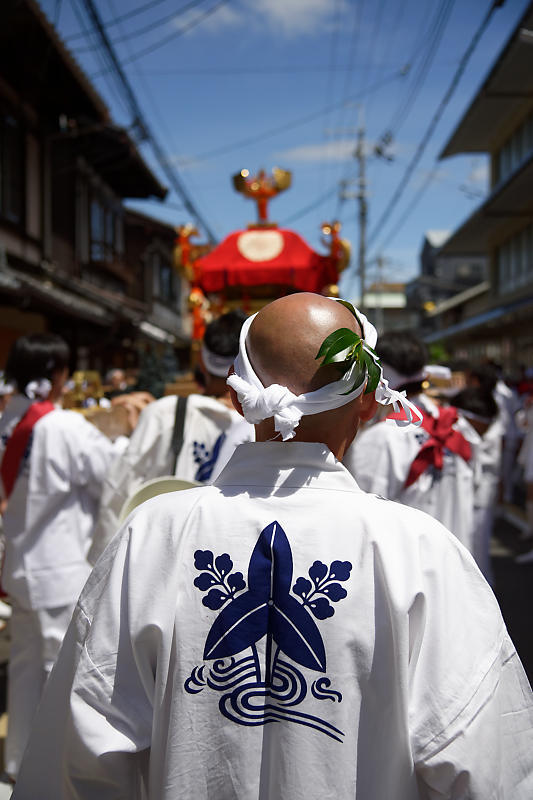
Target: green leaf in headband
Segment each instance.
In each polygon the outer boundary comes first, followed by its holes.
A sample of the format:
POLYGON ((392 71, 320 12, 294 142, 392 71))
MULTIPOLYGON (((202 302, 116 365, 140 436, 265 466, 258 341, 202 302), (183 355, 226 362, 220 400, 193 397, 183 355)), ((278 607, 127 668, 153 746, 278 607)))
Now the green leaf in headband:
POLYGON ((362 347, 362 341, 356 333, 347 328, 342 328, 335 331, 324 340, 317 354, 316 359, 323 358, 321 366, 325 366, 329 364, 344 364, 345 361, 353 360, 357 346, 362 347))
MULTIPOLYGON (((334 365, 344 374, 356 363, 358 368, 358 374, 354 376, 354 383, 351 389, 343 394, 349 394, 355 391, 367 376, 367 384, 364 394, 373 392, 377 388, 381 374, 381 368, 379 358, 373 349, 364 343, 363 339, 353 331, 347 328, 341 328, 330 334, 323 342, 315 358, 322 359, 321 366, 334 365)), ((351 312, 363 332, 363 326, 353 305, 347 301, 337 300, 351 312)))

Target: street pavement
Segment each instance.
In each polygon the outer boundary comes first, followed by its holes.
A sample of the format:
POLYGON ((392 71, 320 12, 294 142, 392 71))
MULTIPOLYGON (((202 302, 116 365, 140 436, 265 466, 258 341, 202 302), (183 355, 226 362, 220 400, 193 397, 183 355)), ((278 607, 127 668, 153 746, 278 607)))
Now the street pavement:
POLYGON ((500 605, 501 611, 512 639, 523 664, 531 684, 533 684, 533 628, 532 624, 533 606, 533 562, 526 564, 516 564, 515 557, 533 548, 533 540, 525 541, 521 540, 519 527, 512 519, 513 514, 506 514, 507 518, 500 516, 496 520, 491 547, 492 564, 494 575, 494 591, 500 605))

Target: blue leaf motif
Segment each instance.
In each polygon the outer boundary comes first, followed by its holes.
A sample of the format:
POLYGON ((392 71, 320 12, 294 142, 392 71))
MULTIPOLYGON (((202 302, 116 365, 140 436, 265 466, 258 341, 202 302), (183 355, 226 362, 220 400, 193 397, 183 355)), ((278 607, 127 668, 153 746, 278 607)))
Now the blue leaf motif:
POLYGON ((262 531, 252 553, 249 565, 248 576, 248 584, 251 590, 259 593, 268 600, 273 596, 274 590, 279 594, 289 593, 291 584, 293 567, 292 554, 286 535, 279 523, 273 522, 262 531))
POLYGON ((223 609, 214 622, 206 640, 203 659, 213 659, 233 655, 252 645, 264 636, 269 633, 282 650, 296 662, 313 670, 326 671, 326 659, 324 645, 316 624, 302 605, 290 594, 293 566, 291 549, 285 533, 279 523, 273 522, 262 531, 255 546, 250 560, 248 574, 248 591, 235 598, 223 609))
POLYGON ((303 598, 305 598, 310 592, 312 588, 312 585, 310 581, 300 576, 296 581, 292 589, 293 593, 303 598))
POLYGON ((336 580, 345 581, 349 579, 352 567, 352 564, 348 561, 341 561, 337 560, 332 562, 330 570, 330 576, 329 576, 332 580, 336 580))
POLYGON ((213 554, 210 550, 203 551, 198 549, 194 554, 194 563, 195 567, 199 570, 211 570, 213 567, 213 554))
POLYGON ((328 599, 336 603, 347 596, 347 591, 340 584, 336 583, 330 583, 325 586, 321 591, 326 595, 328 599))
POLYGON ((215 559, 215 566, 221 576, 223 577, 229 573, 233 567, 233 563, 230 557, 226 552, 215 559))
POLYGON ((326 672, 326 655, 322 639, 316 624, 303 605, 288 594, 274 602, 270 621, 270 627, 274 639, 286 655, 301 665, 316 671, 326 672))
POLYGON ((246 584, 244 580, 241 572, 236 572, 227 577, 227 582, 230 588, 235 592, 239 591, 245 588, 246 584))
POLYGON ((334 610, 326 598, 318 598, 315 600, 311 600, 307 605, 312 611, 315 616, 319 619, 323 620, 328 618, 334 615, 334 610))
POLYGON ((237 654, 254 644, 266 634, 268 623, 268 604, 265 598, 248 591, 232 600, 221 612, 215 620, 206 639, 203 658, 207 660, 223 658, 237 654))
POLYGON ((315 585, 318 585, 319 582, 324 579, 328 571, 327 566, 319 561, 315 561, 309 569, 308 573, 315 585))
POLYGON ((195 578, 194 583, 195 586, 202 591, 206 591, 213 586, 218 583, 217 579, 210 573, 204 572, 195 578))
POLYGON ((213 588, 208 593, 202 600, 203 605, 213 610, 217 610, 221 608, 221 607, 228 598, 228 595, 219 589, 213 588))

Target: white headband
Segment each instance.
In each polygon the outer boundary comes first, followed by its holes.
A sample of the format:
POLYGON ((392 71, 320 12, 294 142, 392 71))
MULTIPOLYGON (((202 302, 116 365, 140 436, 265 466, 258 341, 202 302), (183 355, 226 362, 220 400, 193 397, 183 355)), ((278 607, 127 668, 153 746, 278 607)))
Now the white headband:
POLYGON ((397 371, 383 360, 382 361, 383 376, 387 379, 390 388, 397 389, 398 387, 408 383, 422 382, 426 377, 426 372, 425 368, 411 375, 405 375, 397 371))
MULTIPOLYGON (((360 367, 355 361, 340 380, 328 384, 315 391, 296 395, 286 387, 276 384, 264 387, 254 371, 247 354, 246 343, 248 332, 256 314, 246 320, 241 330, 239 352, 234 362, 234 373, 228 377, 227 382, 236 392, 246 420, 251 424, 256 424, 273 416, 276 431, 281 434, 283 441, 293 438, 302 416, 316 414, 341 407, 357 398, 366 388, 366 379, 355 390, 350 392, 356 380, 360 378, 360 367)), ((380 380, 375 392, 376 401, 384 405, 393 404, 395 412, 399 412, 401 406, 405 412, 406 420, 396 420, 398 425, 403 426, 413 423, 420 426, 422 419, 420 412, 405 398, 405 392, 401 393, 391 389, 381 373, 380 380), (413 412, 418 418, 417 422, 413 418, 413 412)), ((357 311, 358 318, 363 326, 363 344, 373 349, 377 340, 377 331, 361 312, 357 311)))
POLYGON ((24 393, 30 400, 46 400, 52 388, 52 383, 46 378, 41 378, 29 382, 24 389, 24 393))
POLYGON ((0 371, 0 397, 15 392, 15 385, 5 381, 4 375, 0 371))
POLYGON ((235 357, 233 355, 229 356, 221 356, 214 353, 206 347, 205 343, 202 343, 201 355, 205 367, 209 373, 218 377, 226 377, 229 369, 232 365, 235 357))

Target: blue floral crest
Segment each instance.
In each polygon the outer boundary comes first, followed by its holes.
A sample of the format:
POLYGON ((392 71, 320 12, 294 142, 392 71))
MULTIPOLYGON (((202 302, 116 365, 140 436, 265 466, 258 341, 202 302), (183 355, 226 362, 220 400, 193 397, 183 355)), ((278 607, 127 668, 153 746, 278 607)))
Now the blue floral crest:
MULTIPOLYGON (((195 695, 207 686, 225 693, 218 704, 222 714, 233 721, 245 725, 262 725, 272 721, 284 720, 310 726, 341 742, 343 733, 325 720, 292 709, 307 697, 307 682, 302 672, 293 664, 322 674, 326 673, 326 654, 321 634, 313 618, 324 621, 336 613, 331 603, 337 603, 348 595, 341 583, 349 579, 352 566, 349 561, 333 561, 329 567, 317 559, 308 570, 309 579, 300 576, 291 588, 293 569, 292 553, 286 534, 278 522, 273 522, 261 532, 250 559, 247 585, 241 572, 233 572, 233 563, 227 552, 215 557, 210 550, 196 550, 193 563, 200 572, 193 584, 206 595, 201 599, 204 606, 219 611, 205 641, 203 660, 213 662, 211 667, 195 667, 185 683, 186 691, 195 695), (266 637, 264 664, 260 664, 257 643, 266 637), (257 706, 258 696, 263 697, 263 705, 257 706)), ((331 681, 325 676, 312 682, 311 692, 314 698, 342 702, 342 693, 329 688, 331 681)))

